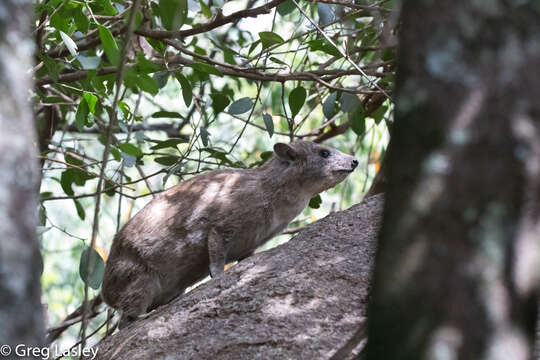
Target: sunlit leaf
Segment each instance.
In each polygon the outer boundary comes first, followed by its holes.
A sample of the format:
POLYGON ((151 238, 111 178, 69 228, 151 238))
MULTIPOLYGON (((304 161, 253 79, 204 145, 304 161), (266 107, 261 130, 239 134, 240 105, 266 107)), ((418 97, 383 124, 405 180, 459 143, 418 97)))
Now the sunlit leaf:
POLYGON ((77 56, 78 52, 78 48, 75 42, 66 34, 62 31, 60 31, 60 35, 62 39, 68 50, 73 57, 77 56))
POLYGON ((109 29, 101 25, 98 25, 98 29, 101 42, 103 46, 105 53, 111 64, 118 66, 120 62, 120 51, 116 42, 109 29))
POLYGON ((88 107, 91 113, 94 114, 95 114, 95 106, 98 100, 98 98, 94 95, 90 93, 85 93, 83 96, 83 97, 88 105, 88 107))
POLYGON ((126 154, 134 156, 138 158, 143 156, 143 154, 141 150, 136 146, 130 143, 121 143, 123 144, 119 144, 118 146, 122 152, 126 153, 126 154))
POLYGON ((199 0, 199 3, 201 7, 201 10, 202 14, 208 18, 211 18, 212 14, 210 7, 207 5, 206 4, 203 0, 199 0))

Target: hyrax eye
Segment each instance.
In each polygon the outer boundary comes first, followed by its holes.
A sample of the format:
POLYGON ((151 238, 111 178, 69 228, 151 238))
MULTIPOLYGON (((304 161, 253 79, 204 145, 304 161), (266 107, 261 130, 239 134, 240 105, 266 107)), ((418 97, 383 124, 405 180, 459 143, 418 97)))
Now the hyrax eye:
POLYGON ((320 150, 319 153, 320 156, 324 158, 328 158, 330 156, 330 152, 327 150, 320 150))

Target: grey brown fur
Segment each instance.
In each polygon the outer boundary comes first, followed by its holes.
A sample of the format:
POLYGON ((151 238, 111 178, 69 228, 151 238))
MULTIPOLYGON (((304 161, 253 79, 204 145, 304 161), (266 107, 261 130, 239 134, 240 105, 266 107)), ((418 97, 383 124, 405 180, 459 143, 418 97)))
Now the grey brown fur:
POLYGON ((122 312, 122 323, 165 303, 183 292, 188 287, 210 274, 214 277, 224 271, 225 264, 250 256, 256 248, 284 229, 307 205, 311 197, 342 182, 356 167, 358 163, 353 157, 326 146, 304 141, 297 141, 288 145, 281 143, 274 145, 274 156, 259 168, 236 170, 216 170, 192 178, 163 192, 150 202, 125 225, 115 236, 107 263, 102 288, 102 296, 106 303, 122 312), (324 157, 324 150, 329 151, 329 157, 324 157))

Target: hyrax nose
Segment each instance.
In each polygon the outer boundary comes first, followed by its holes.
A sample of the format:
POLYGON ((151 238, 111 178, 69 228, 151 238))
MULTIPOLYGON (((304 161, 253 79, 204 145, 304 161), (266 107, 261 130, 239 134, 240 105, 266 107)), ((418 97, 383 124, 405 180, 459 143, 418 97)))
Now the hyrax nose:
POLYGON ((353 169, 355 169, 358 165, 359 164, 358 160, 354 159, 353 159, 351 164, 353 169))

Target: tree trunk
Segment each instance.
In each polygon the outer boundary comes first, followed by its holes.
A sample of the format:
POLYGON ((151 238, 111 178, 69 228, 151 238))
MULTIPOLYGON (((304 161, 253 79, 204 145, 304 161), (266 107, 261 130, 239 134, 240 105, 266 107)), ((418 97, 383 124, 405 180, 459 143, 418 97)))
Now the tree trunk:
POLYGON ((44 321, 40 299, 41 292, 39 279, 42 266, 36 234, 38 197, 38 184, 39 176, 33 114, 29 102, 29 91, 32 87, 29 71, 32 67, 33 51, 33 42, 30 32, 31 20, 33 16, 33 5, 32 1, 1 0, 0 5, 0 176, 0 344, 11 346, 11 356, 4 347, 1 354, 7 358, 16 358, 14 346, 20 344, 34 346, 44 343, 44 321))
POLYGON ((540 275, 540 100, 540 8, 537 2, 492 0, 483 2, 464 0, 451 1, 406 0, 403 4, 396 101, 396 118, 392 133, 393 150, 388 153, 388 183, 383 224, 380 233, 369 318, 367 359, 505 359, 519 360, 532 359, 540 275))
POLYGON ((151 313, 148 318, 139 320, 98 344, 100 359, 271 359, 346 359, 365 336, 364 325, 371 268, 375 250, 376 236, 382 205, 382 195, 376 195, 346 211, 335 213, 309 226, 289 242, 276 248, 257 254, 239 263, 221 275, 151 313))

